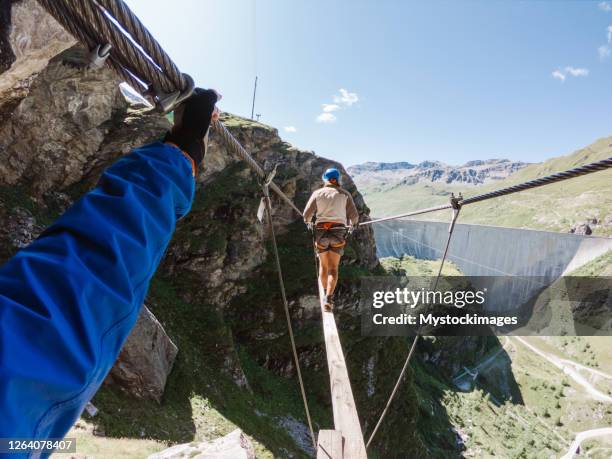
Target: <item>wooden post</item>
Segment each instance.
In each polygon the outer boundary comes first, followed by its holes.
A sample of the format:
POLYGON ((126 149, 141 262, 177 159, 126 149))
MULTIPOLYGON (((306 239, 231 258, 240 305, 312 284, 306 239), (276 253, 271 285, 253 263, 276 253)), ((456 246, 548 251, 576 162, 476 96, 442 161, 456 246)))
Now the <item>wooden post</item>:
POLYGON ((318 436, 317 454, 316 459, 343 459, 342 443, 343 441, 341 432, 334 430, 320 430, 318 436))
POLYGON ((367 459, 366 451, 361 428, 342 349, 333 313, 324 311, 324 297, 322 287, 319 283, 319 290, 327 358, 330 377, 331 392, 335 430, 341 433, 343 440, 343 459, 367 459))

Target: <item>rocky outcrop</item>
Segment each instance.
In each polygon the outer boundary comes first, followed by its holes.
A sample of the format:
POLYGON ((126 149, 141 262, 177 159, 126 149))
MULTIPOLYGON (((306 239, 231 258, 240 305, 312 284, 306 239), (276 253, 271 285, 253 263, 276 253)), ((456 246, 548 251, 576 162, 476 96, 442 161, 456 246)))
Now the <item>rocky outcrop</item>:
POLYGON ((39 4, 36 0, 4 0, 0 5, 0 97, 7 91, 11 90, 22 81, 28 79, 45 68, 49 60, 65 49, 73 45, 75 41, 39 4))
POLYGON ((160 402, 163 395, 167 378, 171 371, 178 351, 177 347, 168 336, 162 326, 146 306, 143 306, 136 323, 124 345, 116 362, 108 376, 106 383, 117 385, 131 395, 138 398, 152 399, 160 402))
POLYGON ((27 94, 14 109, 10 117, 0 128, 0 155, 5 159, 0 165, 0 183, 8 185, 27 183, 36 197, 52 189, 64 189, 82 180, 97 164, 106 163, 118 153, 102 148, 106 138, 114 126, 127 115, 127 103, 118 90, 116 76, 108 67, 95 71, 86 71, 65 65, 61 53, 33 81, 27 94))
POLYGON ((167 449, 161 452, 150 455, 147 459, 255 459, 255 451, 253 445, 245 434, 241 430, 237 429, 232 432, 211 442, 206 441, 177 445, 167 449))
POLYGON ((591 235, 596 230, 598 235, 602 230, 607 232, 612 226, 612 214, 603 218, 591 217, 581 222, 577 222, 572 225, 569 230, 569 233, 577 234, 582 235, 591 235))

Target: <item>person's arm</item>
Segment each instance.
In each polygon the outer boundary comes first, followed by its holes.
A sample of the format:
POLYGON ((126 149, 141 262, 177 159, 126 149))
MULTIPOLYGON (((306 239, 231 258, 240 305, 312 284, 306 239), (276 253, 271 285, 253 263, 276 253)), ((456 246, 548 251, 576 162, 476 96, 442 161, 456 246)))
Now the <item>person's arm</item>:
POLYGON ((350 193, 346 192, 347 195, 346 210, 347 217, 353 226, 357 226, 359 222, 359 213, 356 207, 353 199, 350 193))
POLYGON ((313 193, 308 201, 304 210, 303 215, 304 222, 308 224, 311 223, 317 209, 316 204, 316 193, 313 193))
MULTIPOLYGON (((84 196, 27 248, 22 249, 0 269, 0 437, 47 439, 64 436, 103 382, 135 322, 153 276, 175 229, 176 222, 190 210, 195 188, 192 165, 197 163, 189 153, 167 143, 158 142, 135 150, 105 171, 96 188, 84 196)), ((185 142, 186 137, 174 136, 177 143, 185 142)), ((212 107, 203 122, 210 123, 212 107)))

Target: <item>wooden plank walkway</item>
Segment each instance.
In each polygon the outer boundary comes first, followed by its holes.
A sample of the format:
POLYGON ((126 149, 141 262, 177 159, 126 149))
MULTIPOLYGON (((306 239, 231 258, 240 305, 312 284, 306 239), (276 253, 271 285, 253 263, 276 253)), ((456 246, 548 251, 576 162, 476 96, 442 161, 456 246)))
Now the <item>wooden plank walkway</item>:
MULTIPOLYGON (((367 459, 364 440, 354 399, 343 353, 333 313, 324 311, 324 299, 322 287, 319 283, 319 292, 328 367, 329 371, 335 430, 341 433, 343 441, 343 459, 367 459)), ((342 458, 332 456, 332 459, 340 459, 342 458)))
POLYGON ((341 432, 334 430, 320 430, 318 435, 317 454, 316 459, 342 459, 343 453, 343 440, 341 432))

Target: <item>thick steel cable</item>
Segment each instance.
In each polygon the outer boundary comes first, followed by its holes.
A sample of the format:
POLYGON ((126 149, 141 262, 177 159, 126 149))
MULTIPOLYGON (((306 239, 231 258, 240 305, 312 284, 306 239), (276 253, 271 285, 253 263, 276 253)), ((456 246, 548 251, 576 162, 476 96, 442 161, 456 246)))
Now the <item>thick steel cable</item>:
MULTIPOLYGON (((142 79, 142 75, 155 77, 142 80, 146 83, 150 81, 161 83, 160 77, 161 73, 138 51, 134 50, 134 45, 114 25, 110 25, 109 20, 104 14, 101 8, 93 3, 83 3, 78 0, 40 0, 42 5, 72 33, 90 47, 94 47, 97 41, 102 41, 102 35, 115 47, 111 53, 111 59, 121 59, 112 66, 138 90, 140 86, 129 73, 133 73, 142 79), (135 66, 140 72, 133 71, 122 58, 128 57, 135 57, 137 61, 135 66), (92 36, 92 29, 97 36, 92 36)), ((141 39, 145 50, 161 61, 163 71, 179 74, 181 78, 175 77, 176 84, 184 83, 184 78, 163 50, 135 16, 120 0, 108 0, 102 2, 118 20, 135 39, 141 39)), ((243 159, 261 178, 265 178, 265 172, 261 168, 221 122, 213 122, 213 127, 224 139, 227 145, 243 159)), ((301 216, 302 212, 285 194, 276 184, 270 182, 270 188, 282 199, 291 206, 293 210, 301 216)), ((177 87, 161 86, 170 92, 177 87)))
MULTIPOLYGON (((228 148, 236 154, 248 164, 257 174, 261 179, 265 179, 267 174, 265 172, 234 136, 231 133, 223 123, 217 120, 212 122, 212 127, 224 140, 228 148)), ((291 206, 293 210, 301 216, 302 216, 302 212, 284 192, 272 181, 269 186, 281 199, 291 206)))
POLYGON ((460 205, 466 205, 530 189, 550 184, 585 175, 607 169, 612 168, 612 157, 606 159, 591 163, 561 172, 512 186, 462 200, 460 205))
POLYGON ((158 87, 165 92, 171 92, 173 88, 172 84, 159 69, 140 52, 129 39, 110 19, 97 4, 90 0, 86 1, 80 0, 63 0, 76 16, 78 14, 87 25, 97 31, 100 36, 104 37, 105 41, 111 44, 113 48, 111 55, 119 57, 122 65, 136 75, 144 77, 144 81, 150 82, 158 87))
MULTIPOLYGON (((91 28, 86 26, 81 17, 75 14, 70 7, 65 4, 63 0, 39 0, 39 2, 60 24, 78 40, 92 51, 98 45, 108 42, 91 28)), ((120 60, 120 56, 112 52, 107 61, 113 70, 114 70, 131 85, 137 90, 141 89, 142 85, 124 68, 124 64, 120 60)))
POLYGON ((303 381, 297 349, 293 332, 283 276, 273 222, 271 202, 268 185, 264 184, 263 189, 267 218, 270 230, 276 266, 284 310, 286 318, 288 331, 295 365, 307 420, 310 434, 314 450, 317 449, 316 439, 313 428, 305 390, 305 386, 303 381))
MULTIPOLYGON (((547 176, 504 188, 465 199, 459 201, 462 206, 471 204, 498 197, 547 185, 596 172, 612 168, 612 157, 606 159, 591 163, 547 176)), ((359 226, 363 226, 385 221, 423 214, 451 208, 449 204, 440 206, 427 208, 392 216, 368 221, 360 223, 359 226)))
MULTIPOLYGON (((366 448, 368 448, 382 423, 388 411, 404 378, 407 369, 415 350, 418 341, 421 335, 422 326, 420 326, 411 345, 410 349, 398 378, 384 408, 366 444, 366 448)), ((460 207, 453 209, 453 214, 449 229, 445 247, 437 275, 433 285, 433 292, 437 289, 438 283, 441 276, 444 264, 447 257, 450 244, 456 222, 460 211, 460 207)))
POLYGON ((98 0, 98 3, 102 5, 122 26, 154 61, 161 67, 163 71, 172 82, 177 89, 184 90, 187 84, 183 75, 161 46, 133 12, 129 8, 122 0, 98 0))

